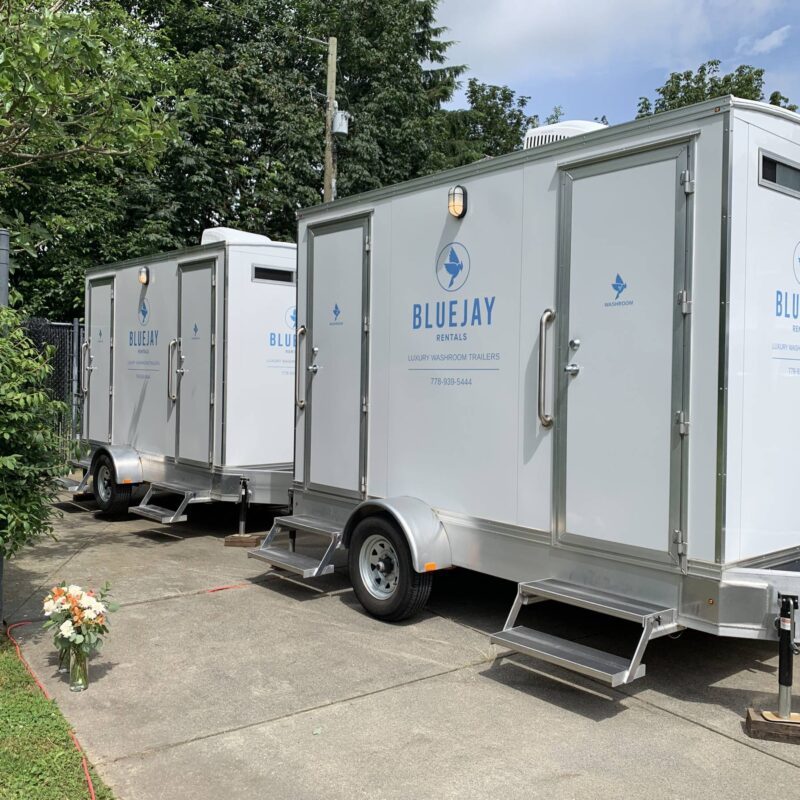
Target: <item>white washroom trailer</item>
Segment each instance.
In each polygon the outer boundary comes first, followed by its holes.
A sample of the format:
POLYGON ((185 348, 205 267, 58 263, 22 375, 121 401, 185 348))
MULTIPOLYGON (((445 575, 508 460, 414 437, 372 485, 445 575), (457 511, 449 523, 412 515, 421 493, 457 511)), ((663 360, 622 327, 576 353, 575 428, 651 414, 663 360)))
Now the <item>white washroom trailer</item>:
POLYGON ((369 612, 389 620, 409 616, 426 601, 434 572, 454 565, 516 581, 519 590, 504 629, 491 637, 495 642, 617 685, 644 675, 643 653, 649 639, 686 628, 732 637, 775 639, 779 594, 800 595, 800 164, 800 116, 773 106, 727 97, 537 147, 306 210, 298 218, 298 371, 293 516, 279 519, 254 557, 308 577, 330 572, 334 550, 346 547, 356 595, 369 612), (641 623, 643 634, 630 661, 515 624, 521 605, 545 597, 641 623), (317 533, 327 545, 321 559, 278 546, 278 532, 317 533))
POLYGON ((163 523, 184 521, 187 504, 217 501, 286 505, 292 478, 293 442, 293 389, 296 333, 295 284, 296 245, 274 242, 267 237, 226 228, 204 230, 200 246, 90 269, 86 279, 86 336, 80 368, 83 403, 83 439, 90 453, 81 463, 86 472, 80 491, 91 478, 93 493, 102 510, 119 512, 129 508, 133 488, 149 483, 148 491, 132 512, 163 523), (154 492, 179 495, 176 511, 150 502, 154 492))

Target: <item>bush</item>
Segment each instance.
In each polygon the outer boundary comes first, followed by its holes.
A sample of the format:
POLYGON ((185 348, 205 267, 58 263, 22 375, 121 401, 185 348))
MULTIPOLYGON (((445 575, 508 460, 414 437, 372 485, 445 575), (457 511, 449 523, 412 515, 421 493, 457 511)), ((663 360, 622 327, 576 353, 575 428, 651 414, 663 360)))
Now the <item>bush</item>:
POLYGON ((55 513, 52 503, 58 490, 57 479, 66 469, 55 428, 55 419, 64 412, 64 404, 53 399, 47 389, 47 381, 52 369, 50 362, 52 347, 41 353, 26 335, 18 313, 10 308, 0 307, 0 570, 3 557, 11 557, 27 543, 44 534, 52 534, 52 520, 55 513))

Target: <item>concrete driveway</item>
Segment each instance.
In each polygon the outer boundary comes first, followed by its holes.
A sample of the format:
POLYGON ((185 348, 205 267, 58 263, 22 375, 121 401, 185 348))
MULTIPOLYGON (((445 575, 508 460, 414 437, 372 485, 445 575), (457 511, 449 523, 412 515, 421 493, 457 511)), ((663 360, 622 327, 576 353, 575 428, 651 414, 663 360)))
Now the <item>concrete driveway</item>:
MULTIPOLYGON (((206 800, 336 798, 594 798, 795 797, 800 780, 800 746, 748 740, 741 725, 747 705, 772 707, 777 681, 776 645, 720 639, 690 632, 652 642, 646 656, 648 677, 618 691, 490 645, 486 633, 501 628, 516 589, 512 584, 459 570, 438 575, 428 612, 409 623, 389 625, 366 616, 352 594, 345 569, 310 584, 272 573, 237 548, 223 547, 223 536, 235 529, 236 510, 228 506, 191 506, 189 522, 166 529, 137 518, 114 520, 67 502, 56 542, 43 541, 7 565, 6 614, 11 621, 39 618, 42 594, 60 579, 94 587, 109 579, 122 609, 111 618, 112 632, 105 648, 90 661, 90 690, 75 696, 58 673, 50 638, 37 623, 16 630, 25 654, 74 727, 91 760, 120 800, 206 800)), ((629 655, 639 633, 634 626, 547 602, 526 608, 520 622, 580 638, 587 644, 629 655)), ((269 526, 264 517, 250 526, 269 526)))

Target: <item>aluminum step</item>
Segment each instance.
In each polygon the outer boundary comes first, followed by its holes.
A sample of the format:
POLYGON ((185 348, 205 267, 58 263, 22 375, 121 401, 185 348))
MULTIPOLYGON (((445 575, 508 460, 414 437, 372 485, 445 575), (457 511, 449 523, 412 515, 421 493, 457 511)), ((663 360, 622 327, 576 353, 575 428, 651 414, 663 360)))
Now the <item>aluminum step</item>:
POLYGON ((630 661, 596 649, 522 626, 518 626, 492 635, 491 639, 492 643, 509 647, 513 650, 568 669, 587 676, 615 687, 645 676, 645 665, 640 663, 629 677, 630 661))
POLYGON ((177 511, 152 504, 145 504, 143 503, 137 506, 130 507, 129 512, 136 515, 150 519, 163 524, 169 524, 187 521, 187 515, 179 509, 177 511))
POLYGON ((660 616, 662 625, 674 620, 675 611, 665 607, 592 588, 578 585, 555 579, 547 579, 519 584, 519 591, 522 596, 528 598, 536 597, 553 600, 622 619, 643 624, 646 619, 660 616))
POLYGON ((305 555, 282 548, 262 547, 258 549, 249 551, 247 556, 261 560, 276 568, 287 570, 305 578, 316 577, 332 573, 335 569, 332 563, 321 565, 320 559, 305 555))
POLYGON ((208 489, 199 489, 185 485, 162 482, 151 482, 149 485, 154 494, 166 493, 180 495, 184 496, 189 495, 188 504, 207 503, 213 502, 208 489))
POLYGON ((305 578, 318 577, 334 571, 333 556, 342 539, 342 531, 340 527, 328 520, 302 516, 275 517, 272 527, 259 548, 248 551, 248 557, 259 559, 277 569, 283 569, 301 575, 305 578), (320 559, 297 553, 294 548, 294 535, 298 532, 313 534, 328 540, 326 550, 320 559), (272 543, 277 535, 288 531, 291 537, 289 548, 273 547, 272 543))

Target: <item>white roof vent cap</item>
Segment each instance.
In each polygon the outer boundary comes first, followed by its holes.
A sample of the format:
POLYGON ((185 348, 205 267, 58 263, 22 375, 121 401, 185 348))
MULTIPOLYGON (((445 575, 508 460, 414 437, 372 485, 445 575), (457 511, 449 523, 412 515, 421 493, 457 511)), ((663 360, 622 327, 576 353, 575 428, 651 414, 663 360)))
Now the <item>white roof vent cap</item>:
POLYGON ((268 243, 272 240, 264 235, 239 230, 227 227, 220 226, 206 229, 202 232, 201 239, 201 245, 217 242, 226 242, 230 244, 242 245, 247 244, 264 244, 268 243))
POLYGON ((607 126, 600 122, 579 120, 570 120, 528 129, 524 138, 523 149, 528 149, 545 145, 554 142, 603 129, 607 126))

